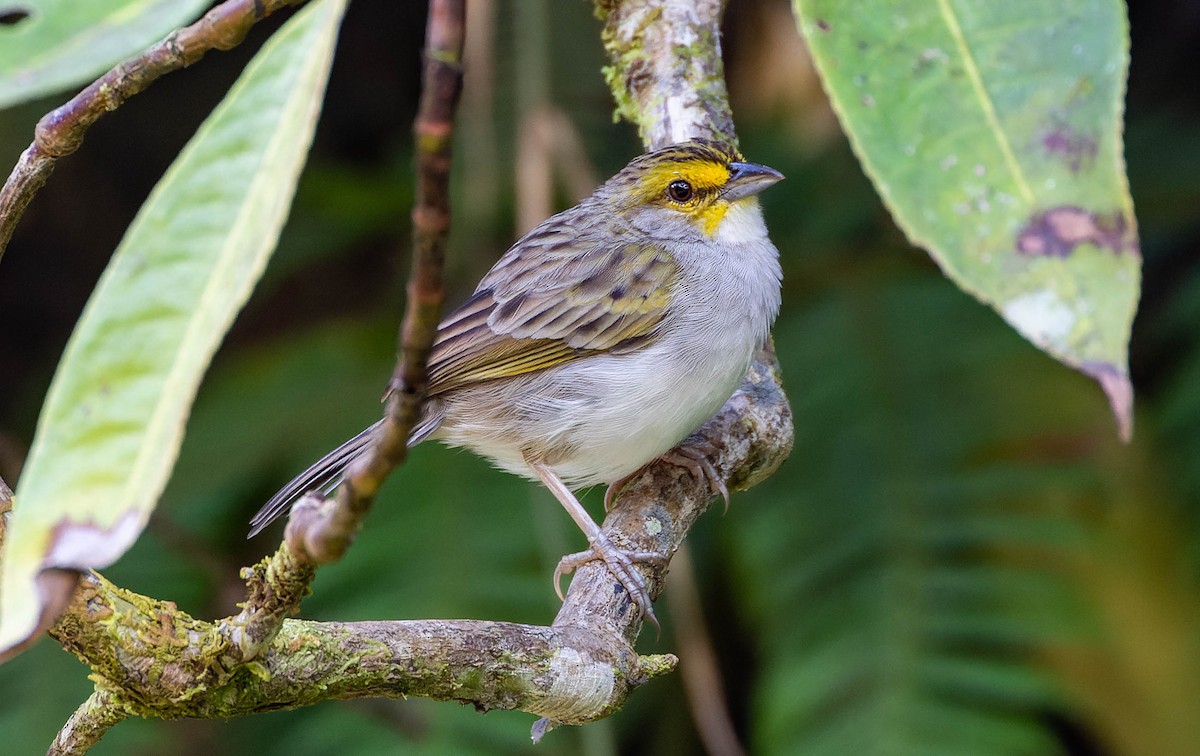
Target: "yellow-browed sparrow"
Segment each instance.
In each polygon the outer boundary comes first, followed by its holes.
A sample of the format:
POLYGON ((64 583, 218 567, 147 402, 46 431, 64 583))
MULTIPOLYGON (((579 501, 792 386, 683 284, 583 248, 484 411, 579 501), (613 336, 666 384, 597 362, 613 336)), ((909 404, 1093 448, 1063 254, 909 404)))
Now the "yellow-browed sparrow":
MULTIPOLYGON (((737 387, 757 350, 764 344, 780 304, 781 274, 777 250, 769 240, 756 195, 784 177, 772 168, 745 162, 737 152, 720 143, 694 140, 639 156, 577 206, 551 217, 515 243, 482 280, 473 296, 441 323, 429 360, 427 401, 409 446, 431 438, 471 449, 505 470, 540 481, 555 495, 588 538, 591 558, 602 559, 648 618, 655 621, 646 587, 630 558, 607 539, 572 494, 572 488, 618 483, 670 450, 716 412, 737 387)), ((370 440, 377 422, 313 465, 276 494, 253 518, 253 536, 311 489, 330 490, 370 440)))

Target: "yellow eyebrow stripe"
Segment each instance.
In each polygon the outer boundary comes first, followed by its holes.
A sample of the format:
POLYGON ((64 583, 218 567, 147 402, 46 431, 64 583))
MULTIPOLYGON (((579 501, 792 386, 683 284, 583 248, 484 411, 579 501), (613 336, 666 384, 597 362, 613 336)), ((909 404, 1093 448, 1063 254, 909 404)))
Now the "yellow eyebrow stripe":
POLYGON ((680 178, 687 180, 699 191, 712 191, 725 185, 729 178, 730 172, 725 166, 705 161, 681 161, 664 163, 653 167, 648 171, 642 183, 655 188, 661 187, 665 188, 673 179, 680 178))

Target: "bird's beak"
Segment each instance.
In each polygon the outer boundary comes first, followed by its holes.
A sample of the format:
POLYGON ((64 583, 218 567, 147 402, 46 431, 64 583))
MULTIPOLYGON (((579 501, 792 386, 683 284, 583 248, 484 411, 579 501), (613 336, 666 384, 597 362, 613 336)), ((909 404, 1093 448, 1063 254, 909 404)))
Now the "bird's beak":
POLYGON ((733 201, 757 194, 784 178, 783 174, 772 168, 759 164, 740 162, 731 162, 730 167, 730 176, 721 192, 721 196, 728 201, 733 201))

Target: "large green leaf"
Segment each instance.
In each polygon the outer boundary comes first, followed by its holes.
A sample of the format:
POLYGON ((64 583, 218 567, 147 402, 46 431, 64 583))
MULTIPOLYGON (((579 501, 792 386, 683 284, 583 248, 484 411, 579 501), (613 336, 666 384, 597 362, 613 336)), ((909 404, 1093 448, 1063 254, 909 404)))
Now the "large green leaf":
POLYGON ((0 5, 0 13, 6 14, 6 23, 0 25, 0 108, 86 82, 122 60, 145 49, 174 29, 192 20, 210 3, 206 0, 22 0, 0 5))
POLYGON ((1128 41, 1124 5, 1117 0, 1046 3, 1033 0, 869 0, 852 4, 835 0, 794 0, 802 31, 834 105, 868 175, 911 240, 926 249, 957 284, 998 310, 1026 338, 1067 364, 1097 379, 1108 395, 1124 436, 1130 433, 1132 396, 1127 367, 1127 343, 1138 296, 1141 263, 1132 204, 1127 188, 1122 151, 1122 99, 1128 63, 1128 41))
POLYGON ((278 238, 319 112, 344 0, 323 0, 300 12, 267 43, 157 186, 128 231, 75 329, 50 389, 18 491, 0 574, 0 647, 7 648, 29 636, 41 611, 35 580, 41 569, 54 566, 81 569, 106 566, 122 554, 137 537, 162 491, 178 451, 185 423, 198 383, 216 347, 259 276, 278 238))

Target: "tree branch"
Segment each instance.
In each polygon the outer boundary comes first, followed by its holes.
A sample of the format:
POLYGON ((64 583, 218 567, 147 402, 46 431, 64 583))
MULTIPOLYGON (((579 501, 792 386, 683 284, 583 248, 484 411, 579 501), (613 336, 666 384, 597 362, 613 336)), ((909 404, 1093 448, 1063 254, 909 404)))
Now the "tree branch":
POLYGON ((72 756, 85 753, 101 739, 111 727, 128 717, 127 713, 118 705, 114 696, 109 692, 96 689, 71 716, 60 730, 47 752, 47 756, 72 756))
POLYGON ((227 718, 265 711, 306 706, 323 700, 374 697, 402 698, 416 696, 474 704, 479 710, 521 709, 569 722, 585 722, 617 709, 633 688, 674 667, 674 656, 638 656, 633 649, 587 627, 554 628, 498 622, 433 620, 347 623, 287 620, 257 663, 232 665, 219 626, 190 618, 168 602, 159 602, 122 590, 93 574, 87 575, 68 612, 51 633, 64 647, 80 656, 104 681, 105 689, 118 691, 107 702, 131 715, 164 718, 227 718))
POLYGON ((163 75, 195 63, 212 49, 228 50, 238 45, 253 25, 278 9, 302 3, 306 0, 227 0, 212 9, 196 22, 173 33, 141 54, 119 64, 63 105, 44 116, 36 126, 34 141, 22 154, 0 192, 0 254, 1 258, 23 213, 38 191, 44 186, 58 159, 71 154, 79 148, 86 132, 101 116, 118 108, 128 99, 142 91, 163 75))
MULTIPOLYGON (((521 709, 557 722, 577 724, 603 717, 620 707, 634 689, 651 678, 675 668, 671 655, 638 656, 632 647, 633 629, 641 620, 625 593, 613 591, 607 571, 584 565, 552 627, 495 622, 434 620, 344 623, 326 623, 285 620, 257 660, 246 664, 221 625, 191 618, 169 602, 151 599, 113 585, 95 573, 86 574, 66 611, 49 633, 89 666, 128 714, 146 717, 225 718, 336 699, 417 696, 470 703, 481 709, 521 709)), ((711 462, 733 489, 746 489, 771 474, 791 450, 791 414, 774 370, 755 367, 721 412, 700 430, 697 437, 719 445, 711 462)), ((631 483, 604 527, 634 547, 672 555, 712 498, 707 486, 679 467, 658 464, 631 483)), ((763 353, 758 365, 773 362, 773 354, 763 353)))
POLYGON ((648 151, 693 138, 702 137, 737 144, 725 82, 720 44, 720 23, 726 0, 596 0, 597 14, 605 24, 602 37, 611 63, 603 71, 616 101, 618 114, 635 125, 648 151))
MULTIPOLYGON (((403 334, 404 361, 398 366, 389 403, 388 437, 370 462, 357 467, 334 507, 343 511, 326 536, 295 538, 297 533, 317 533, 298 519, 325 520, 331 503, 308 500, 293 513, 288 541, 271 557, 245 572, 251 594, 241 614, 212 623, 194 619, 167 602, 150 599, 113 585, 89 572, 50 635, 94 669, 100 691, 81 711, 104 705, 125 715, 167 717, 226 717, 306 705, 332 698, 420 696, 471 703, 481 709, 522 709, 542 716, 535 737, 555 723, 584 723, 619 709, 633 688, 675 666, 673 656, 638 656, 632 648, 642 619, 625 592, 612 590, 613 578, 605 566, 589 562, 580 568, 552 627, 490 622, 444 621, 317 623, 283 619, 307 592, 316 561, 343 550, 384 473, 398 461, 423 388, 424 361, 440 304, 440 261, 448 214, 443 183, 449 147, 448 89, 438 89, 443 111, 423 110, 417 126, 421 173, 435 183, 424 187, 414 217, 416 248, 409 309, 403 334)), ((721 71, 718 29, 722 4, 714 0, 686 3, 676 0, 606 0, 598 5, 612 64, 608 74, 625 116, 634 118, 649 148, 696 136, 734 140, 721 71)), ((790 410, 780 385, 776 357, 769 347, 755 360, 742 385, 719 412, 687 441, 714 449, 709 462, 731 490, 744 489, 771 475, 791 450, 793 432, 790 410)), ((706 484, 674 465, 654 464, 627 485, 602 529, 620 548, 672 555, 713 498, 706 484)), ((639 564, 652 595, 660 593, 666 564, 639 564)), ((429 55, 426 68, 457 74, 457 56, 429 55)), ((454 35, 439 37, 430 30, 429 39, 454 47, 454 35)), ((461 0, 434 0, 442 10, 461 6, 461 0)))

